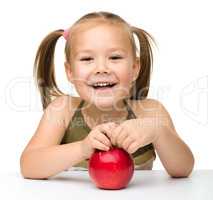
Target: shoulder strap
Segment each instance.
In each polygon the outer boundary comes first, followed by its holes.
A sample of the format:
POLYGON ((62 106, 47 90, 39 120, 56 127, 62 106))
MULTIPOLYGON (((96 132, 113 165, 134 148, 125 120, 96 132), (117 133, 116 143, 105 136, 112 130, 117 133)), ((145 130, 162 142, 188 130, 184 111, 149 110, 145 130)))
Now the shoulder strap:
POLYGON ((84 103, 84 100, 82 99, 78 107, 77 106, 77 110, 80 110, 82 107, 84 103))
POLYGON ((137 118, 137 117, 134 113, 131 108, 128 104, 124 98, 123 101, 126 106, 128 114, 127 119, 137 118))
POLYGON ((70 121, 70 125, 72 121, 77 117, 78 119, 79 115, 81 118, 81 107, 83 106, 84 102, 84 100, 81 100, 81 101, 77 108, 76 108, 74 113, 70 121))
POLYGON ((87 124, 82 113, 81 109, 83 106, 85 101, 82 99, 76 111, 75 116, 75 117, 83 119, 82 120, 82 124, 85 126, 81 127, 85 129, 89 132, 91 130, 89 126, 87 124))

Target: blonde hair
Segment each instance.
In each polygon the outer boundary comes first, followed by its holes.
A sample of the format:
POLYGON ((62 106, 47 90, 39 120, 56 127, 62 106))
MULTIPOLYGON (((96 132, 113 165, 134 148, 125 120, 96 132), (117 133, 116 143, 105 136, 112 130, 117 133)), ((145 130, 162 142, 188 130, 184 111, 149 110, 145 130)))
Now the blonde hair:
MULTIPOLYGON (((151 42, 155 42, 154 41, 153 37, 148 33, 142 29, 135 27, 131 26, 124 20, 119 16, 115 14, 107 12, 94 12, 85 15, 78 20, 73 25, 70 30, 82 23, 92 20, 101 20, 112 23, 124 25, 127 29, 130 34, 130 40, 133 48, 134 54, 133 54, 136 58, 136 46, 133 35, 134 34, 136 35, 139 41, 140 51, 140 57, 139 55, 140 63, 140 71, 138 76, 130 92, 130 99, 143 99, 147 97, 149 89, 151 72, 152 68, 153 60, 153 55, 151 46, 151 42)), ((64 31, 63 29, 59 29, 48 34, 42 41, 39 47, 35 58, 33 75, 40 93, 43 109, 45 109, 51 101, 51 97, 55 97, 60 96, 65 94, 61 91, 60 91, 56 83, 55 78, 54 54, 57 41, 63 35, 64 31)), ((71 45, 68 37, 65 48, 65 53, 67 62, 70 58, 71 45)))

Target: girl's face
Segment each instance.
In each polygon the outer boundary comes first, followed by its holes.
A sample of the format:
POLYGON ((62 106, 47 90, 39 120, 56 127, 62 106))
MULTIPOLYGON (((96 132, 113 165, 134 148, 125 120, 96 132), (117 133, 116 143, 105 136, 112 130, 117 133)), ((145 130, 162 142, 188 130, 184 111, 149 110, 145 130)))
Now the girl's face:
POLYGON ((77 91, 81 98, 87 101, 87 102, 95 104, 99 108, 106 109, 110 107, 115 106, 118 101, 128 96, 132 83, 136 78, 139 71, 139 65, 134 58, 133 53, 132 45, 131 45, 129 33, 121 25, 105 24, 93 24, 88 23, 81 25, 76 32, 71 33, 71 54, 69 63, 65 63, 67 75, 70 81, 74 84, 77 91))

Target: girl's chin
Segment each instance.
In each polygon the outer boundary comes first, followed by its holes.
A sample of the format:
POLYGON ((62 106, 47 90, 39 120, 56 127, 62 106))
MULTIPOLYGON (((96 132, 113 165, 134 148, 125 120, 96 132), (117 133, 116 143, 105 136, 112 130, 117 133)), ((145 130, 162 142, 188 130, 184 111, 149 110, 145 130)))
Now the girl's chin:
POLYGON ((104 109, 111 109, 114 105, 115 107, 115 98, 111 97, 97 97, 97 98, 92 100, 93 104, 97 107, 101 109, 101 108, 104 109))

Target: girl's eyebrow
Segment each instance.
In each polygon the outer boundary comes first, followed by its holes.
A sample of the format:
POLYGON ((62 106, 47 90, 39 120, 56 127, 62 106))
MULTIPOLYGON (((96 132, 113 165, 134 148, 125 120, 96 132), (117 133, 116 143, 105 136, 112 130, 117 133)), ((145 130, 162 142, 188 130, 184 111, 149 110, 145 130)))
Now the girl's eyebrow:
POLYGON ((111 52, 114 51, 119 51, 120 53, 120 51, 124 53, 128 52, 127 51, 126 49, 122 48, 118 48, 120 47, 116 48, 111 48, 107 51, 111 52))
POLYGON ((77 51, 76 50, 75 55, 77 55, 81 53, 92 53, 93 51, 88 49, 84 49, 82 50, 77 51))
MULTIPOLYGON (((106 50, 108 51, 106 52, 119 51, 120 51, 124 53, 128 53, 127 52, 124 48, 110 48, 106 50)), ((83 50, 76 51, 75 54, 76 55, 80 54, 81 53, 92 53, 95 51, 91 49, 81 49, 83 50)))

